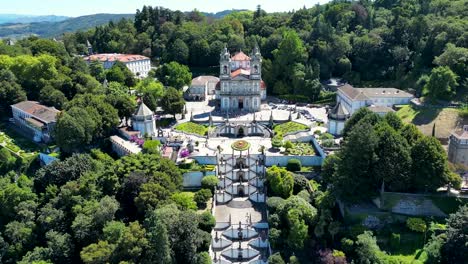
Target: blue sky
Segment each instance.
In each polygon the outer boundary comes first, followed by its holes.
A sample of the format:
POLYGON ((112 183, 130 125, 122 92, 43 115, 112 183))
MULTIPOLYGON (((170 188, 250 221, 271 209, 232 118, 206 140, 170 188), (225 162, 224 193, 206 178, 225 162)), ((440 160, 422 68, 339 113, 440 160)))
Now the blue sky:
POLYGON ((310 7, 318 3, 325 3, 329 0, 253 0, 255 1, 225 0, 0 0, 0 13, 5 14, 47 15, 79 16, 83 15, 99 13, 133 13, 144 5, 163 6, 174 10, 189 11, 195 8, 201 11, 214 12, 230 9, 249 9, 254 10, 259 3, 267 12, 282 11, 289 11, 294 9, 298 9, 304 6, 310 7))

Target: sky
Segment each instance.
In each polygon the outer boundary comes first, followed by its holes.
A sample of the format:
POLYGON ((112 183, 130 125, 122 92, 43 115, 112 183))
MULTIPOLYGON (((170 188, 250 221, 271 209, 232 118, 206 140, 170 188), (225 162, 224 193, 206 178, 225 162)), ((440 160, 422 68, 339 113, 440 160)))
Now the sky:
POLYGON ((143 5, 162 6, 173 10, 190 11, 196 8, 200 11, 207 12, 216 12, 231 9, 246 9, 255 10, 256 6, 260 4, 264 10, 268 12, 296 10, 304 6, 311 7, 316 4, 328 2, 330 0, 256 0, 252 1, 230 0, 0 0, 0 14, 7 14, 42 15, 52 15, 69 16, 73 17, 91 14, 102 13, 135 13, 136 9, 141 9, 143 5))

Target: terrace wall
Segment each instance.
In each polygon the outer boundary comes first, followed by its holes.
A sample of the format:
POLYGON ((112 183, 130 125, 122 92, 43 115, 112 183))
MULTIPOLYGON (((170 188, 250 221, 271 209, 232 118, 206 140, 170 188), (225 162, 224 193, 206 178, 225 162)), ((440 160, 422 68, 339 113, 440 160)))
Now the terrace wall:
POLYGON ((290 159, 297 159, 301 162, 302 166, 321 166, 323 162, 323 158, 320 156, 299 156, 295 155, 281 156, 276 155, 274 156, 268 156, 268 154, 267 153, 266 160, 266 166, 268 167, 272 166, 277 165, 284 167, 285 167, 290 159))

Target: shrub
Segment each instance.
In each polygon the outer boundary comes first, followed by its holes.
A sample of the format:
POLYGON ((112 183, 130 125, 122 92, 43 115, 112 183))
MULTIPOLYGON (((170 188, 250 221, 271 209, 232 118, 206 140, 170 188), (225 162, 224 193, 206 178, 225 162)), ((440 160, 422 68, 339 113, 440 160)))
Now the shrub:
POLYGON ((269 231, 269 241, 271 244, 273 248, 278 248, 279 245, 281 240, 280 238, 281 236, 281 230, 279 230, 275 228, 271 228, 269 231))
POLYGON ((272 147, 276 148, 280 148, 283 145, 281 137, 277 136, 275 136, 272 140, 272 147))
POLYGON ((196 244, 197 250, 202 251, 207 251, 209 250, 212 238, 210 233, 200 230, 196 230, 196 234, 197 238, 196 244))
POLYGON ((181 192, 177 193, 174 193, 171 198, 175 203, 179 209, 183 210, 192 209, 197 209, 197 206, 194 200, 194 194, 191 192, 181 192))
POLYGON ((281 220, 278 214, 274 213, 268 216, 268 222, 270 226, 270 227, 274 228, 278 228, 281 222, 281 220))
POLYGON ((392 248, 393 250, 397 250, 400 246, 400 234, 396 233, 392 233, 390 237, 389 244, 391 249, 392 248))
POLYGON ((195 257, 195 263, 198 264, 210 264, 212 263, 211 258, 208 252, 199 252, 201 253, 197 253, 197 255, 195 257))
POLYGON ((412 231, 416 232, 423 233, 426 231, 427 226, 424 220, 420 218, 408 218, 406 222, 406 226, 412 231))
POLYGON ((341 241, 341 245, 344 252, 349 255, 353 252, 354 248, 354 241, 348 238, 343 238, 341 241))
POLYGON ((293 175, 294 179, 294 183, 293 194, 296 194, 302 191, 302 190, 306 190, 310 189, 307 187, 309 186, 307 178, 305 178, 305 176, 297 174, 295 174, 293 175))
POLYGON ((315 130, 314 133, 314 135, 321 135, 322 134, 321 130, 315 130))
POLYGON ((202 178, 201 182, 202 188, 207 189, 209 189, 212 193, 214 190, 214 189, 218 184, 219 183, 219 179, 215 176, 213 175, 209 175, 211 176, 206 176, 202 178))
POLYGON ((272 255, 268 258, 268 263, 273 264, 285 264, 285 262, 280 254, 280 253, 276 252, 278 253, 276 253, 272 255))
POLYGON ((209 211, 206 211, 199 215, 199 222, 198 227, 202 230, 207 232, 211 232, 215 226, 216 222, 215 218, 212 215, 209 211))
POLYGON ((366 227, 363 226, 359 224, 358 224, 350 227, 349 231, 349 235, 353 238, 355 239, 359 235, 363 233, 367 230, 366 227))
POLYGON ((143 144, 143 150, 145 153, 152 154, 159 154, 159 150, 161 145, 161 142, 158 140, 146 140, 143 144))
POLYGON ((323 140, 327 140, 334 139, 334 136, 329 133, 324 133, 320 135, 319 139, 323 140))
POLYGON ((296 159, 290 159, 287 164, 286 168, 287 170, 293 172, 302 170, 301 169, 301 164, 300 160, 296 159))
POLYGON ((197 204, 199 206, 205 205, 212 196, 212 194, 210 190, 208 189, 202 189, 198 191, 197 191, 194 196, 194 200, 197 204))
POLYGON ((266 202, 268 210, 273 213, 277 211, 281 207, 284 205, 285 201, 283 198, 279 197, 269 197, 266 202))
POLYGON ((288 140, 289 141, 285 141, 283 145, 283 147, 287 150, 293 148, 294 146, 292 142, 288 140))

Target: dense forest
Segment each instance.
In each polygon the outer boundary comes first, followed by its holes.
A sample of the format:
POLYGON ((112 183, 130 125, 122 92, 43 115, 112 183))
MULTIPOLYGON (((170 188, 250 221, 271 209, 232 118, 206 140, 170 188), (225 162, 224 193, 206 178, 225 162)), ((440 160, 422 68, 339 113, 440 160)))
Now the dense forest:
POLYGON ((82 54, 86 52, 85 45, 88 39, 97 52, 115 52, 138 53, 150 56, 156 64, 174 61, 194 67, 207 67, 217 65, 220 51, 226 43, 231 52, 242 50, 248 52, 258 43, 263 56, 264 78, 268 85, 270 94, 300 94, 316 100, 318 86, 314 81, 319 77, 322 81, 332 76, 343 77, 353 85, 366 86, 390 86, 413 90, 432 99, 451 99, 466 100, 468 41, 468 8, 465 0, 413 0, 407 1, 371 0, 350 1, 336 0, 329 3, 286 13, 267 13, 259 7, 256 11, 235 12, 220 19, 205 16, 196 10, 188 14, 159 7, 145 6, 135 14, 135 20, 123 20, 83 32, 64 35, 64 41, 68 52, 82 54))

